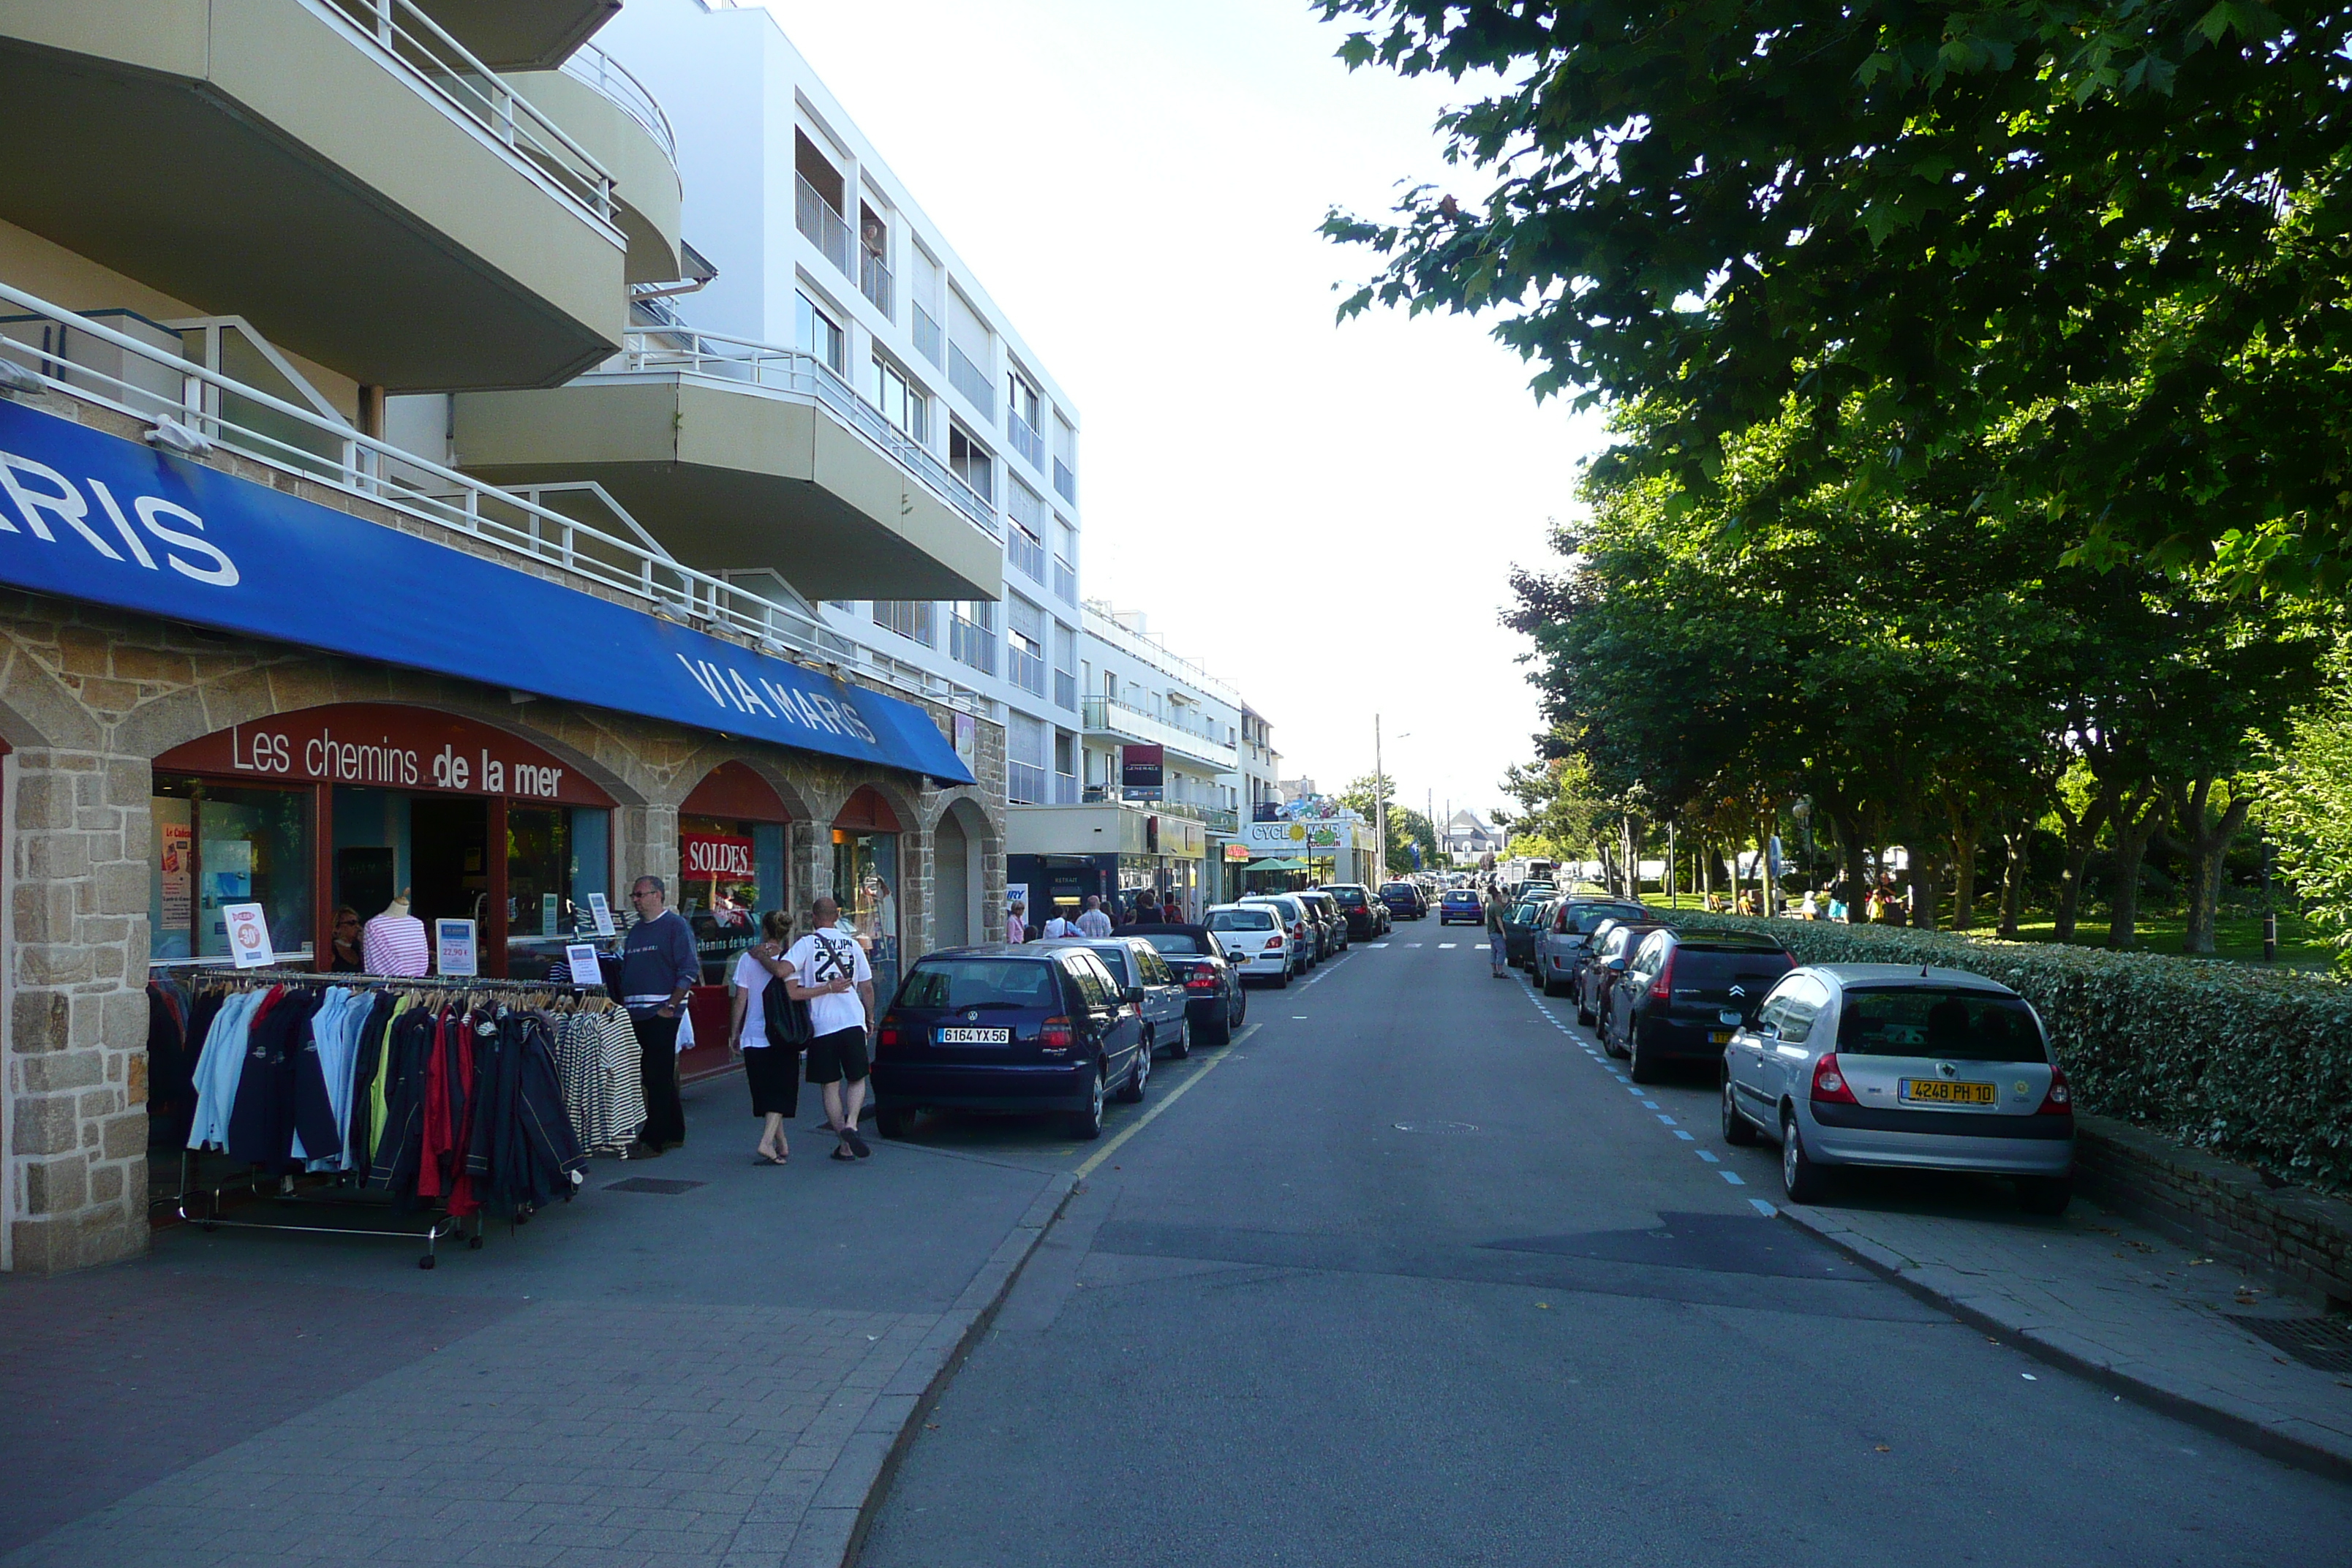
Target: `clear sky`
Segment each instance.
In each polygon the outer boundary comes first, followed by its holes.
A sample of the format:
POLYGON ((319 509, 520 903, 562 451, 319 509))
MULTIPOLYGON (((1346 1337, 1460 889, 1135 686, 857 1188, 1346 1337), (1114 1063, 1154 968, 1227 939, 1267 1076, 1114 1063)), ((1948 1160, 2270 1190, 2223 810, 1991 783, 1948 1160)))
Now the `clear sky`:
POLYGON ((1381 714, 1401 796, 1492 808, 1505 766, 1531 754, 1537 704, 1517 659, 1526 642, 1496 624, 1513 563, 1551 567, 1546 520, 1570 514, 1576 465, 1599 444, 1597 422, 1531 397, 1527 367, 1472 321, 1382 312, 1335 326, 1336 285, 1369 275, 1372 264, 1314 232, 1330 205, 1383 212, 1401 179, 1483 195, 1483 178, 1445 170, 1431 124, 1457 89, 1344 68, 1332 58, 1342 30, 1317 20, 1302 0, 770 0, 770 9, 1080 409, 1085 593, 1145 613, 1173 647, 1231 680, 1271 721, 1286 769, 1333 790, 1372 768, 1372 715, 1381 714))

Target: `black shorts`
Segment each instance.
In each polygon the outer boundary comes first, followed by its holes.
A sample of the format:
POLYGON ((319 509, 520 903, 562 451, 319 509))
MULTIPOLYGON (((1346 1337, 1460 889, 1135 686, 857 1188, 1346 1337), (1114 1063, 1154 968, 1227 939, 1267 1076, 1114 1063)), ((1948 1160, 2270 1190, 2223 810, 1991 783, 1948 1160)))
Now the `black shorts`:
POLYGON ((823 1085, 841 1081, 860 1082, 869 1076, 866 1032, 863 1026, 855 1026, 814 1037, 806 1047, 805 1080, 812 1085, 823 1085))

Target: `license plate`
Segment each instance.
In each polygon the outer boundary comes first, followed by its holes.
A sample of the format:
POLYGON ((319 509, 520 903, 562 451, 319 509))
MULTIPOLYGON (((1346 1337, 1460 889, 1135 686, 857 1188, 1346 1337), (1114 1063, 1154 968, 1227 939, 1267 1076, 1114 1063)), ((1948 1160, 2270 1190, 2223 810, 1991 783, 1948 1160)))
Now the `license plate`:
POLYGON ((1011 1030, 1005 1027, 941 1027, 938 1032, 940 1043, 946 1045, 1004 1045, 1010 1043, 1011 1030))
POLYGON ((1731 1037, 1731 1031, 1716 1031, 1709 1033, 1710 1043, 1720 1045, 1727 1045, 1731 1037))
POLYGON ((1953 1104, 1992 1105, 1998 1101, 1997 1085, 1987 1082, 1912 1079, 1905 1079, 1898 1082, 1898 1099, 1953 1104))

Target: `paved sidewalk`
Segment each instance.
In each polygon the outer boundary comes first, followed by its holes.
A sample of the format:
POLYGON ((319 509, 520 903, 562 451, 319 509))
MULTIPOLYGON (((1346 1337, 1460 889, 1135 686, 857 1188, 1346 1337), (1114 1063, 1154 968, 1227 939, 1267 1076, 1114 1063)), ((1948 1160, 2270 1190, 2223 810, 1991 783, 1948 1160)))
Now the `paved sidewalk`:
POLYGON ((824 1162, 829 1140, 796 1130, 790 1168, 753 1166, 740 1079, 688 1089, 690 1143, 656 1162, 595 1162, 581 1197, 422 1272, 409 1245, 175 1228, 143 1262, 55 1279, 0 1283, 0 1563, 9 1568, 289 1568, 361 1563, 565 1564, 567 1568, 835 1568, 849 1549, 869 1493, 927 1393, 996 1301, 1074 1184, 1045 1162, 971 1158, 886 1143, 855 1168, 824 1162), (614 1191, 609 1184, 639 1175, 698 1184, 677 1194, 614 1191))
POLYGON ((1841 1194, 1817 1206, 1782 1205, 1783 1217, 1829 1241, 1900 1285, 2047 1361, 2292 1463, 2352 1479, 2352 1373, 2322 1371, 2298 1362, 2233 1320, 2312 1316, 2318 1304, 2279 1296, 2225 1264, 2214 1262, 2079 1199, 2060 1221, 2021 1215, 2002 1192, 1978 1205, 1947 1182, 1881 1174, 1869 1195, 1841 1194))

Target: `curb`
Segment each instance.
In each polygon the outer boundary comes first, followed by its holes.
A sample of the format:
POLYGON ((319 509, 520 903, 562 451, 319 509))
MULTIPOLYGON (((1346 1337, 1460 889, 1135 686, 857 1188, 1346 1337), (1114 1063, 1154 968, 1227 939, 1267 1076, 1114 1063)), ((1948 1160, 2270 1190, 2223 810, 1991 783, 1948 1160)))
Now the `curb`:
POLYGON ((1780 1218, 1834 1248, 1906 1293, 2043 1362, 2144 1406, 2202 1428, 2273 1459, 2335 1480, 2352 1482, 2352 1445, 2340 1438, 2309 1437, 2283 1428, 2284 1417, 2267 1415, 2255 1407, 2186 1383, 2176 1385, 2150 1373, 2126 1370, 2100 1357, 2095 1347, 2070 1348, 2062 1331, 2039 1331, 1988 1305, 1984 1299, 1966 1300, 1939 1289, 1911 1270, 1898 1255, 1828 1222, 1783 1205, 1777 1206, 1780 1218))
POLYGON ((784 1568, 853 1568, 890 1482, 927 1416, 987 1329, 1030 1257, 1060 1215, 1079 1183, 1074 1173, 1057 1173, 958 1297, 938 1327, 878 1394, 820 1484, 783 1560, 784 1568))

